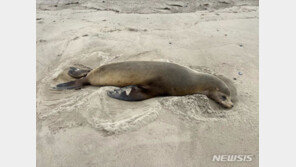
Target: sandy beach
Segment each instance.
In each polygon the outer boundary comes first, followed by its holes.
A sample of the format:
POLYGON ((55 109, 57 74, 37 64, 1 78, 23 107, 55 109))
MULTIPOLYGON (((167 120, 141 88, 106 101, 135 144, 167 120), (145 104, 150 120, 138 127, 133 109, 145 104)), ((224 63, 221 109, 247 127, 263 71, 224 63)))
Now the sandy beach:
POLYGON ((259 62, 258 53, 259 43, 258 39, 259 27, 258 1, 252 0, 245 0, 233 1, 228 0, 216 1, 212 0, 184 1, 161 0, 157 1, 142 1, 130 0, 126 1, 62 0, 37 0, 37 37, 36 41, 37 49, 37 89, 37 167, 95 167, 99 166, 150 167, 166 166, 171 167, 259 167, 259 96, 259 62), (67 73, 69 67, 83 65, 93 68, 109 63, 135 60, 161 61, 177 63, 197 71, 223 76, 231 80, 237 92, 237 101, 232 109, 224 109, 205 96, 197 94, 179 97, 160 97, 138 102, 129 102, 112 99, 105 93, 115 87, 89 87, 79 90, 56 91, 51 89, 57 84, 73 80, 67 73), (213 155, 224 154, 252 155, 253 159, 249 162, 212 162, 213 155))

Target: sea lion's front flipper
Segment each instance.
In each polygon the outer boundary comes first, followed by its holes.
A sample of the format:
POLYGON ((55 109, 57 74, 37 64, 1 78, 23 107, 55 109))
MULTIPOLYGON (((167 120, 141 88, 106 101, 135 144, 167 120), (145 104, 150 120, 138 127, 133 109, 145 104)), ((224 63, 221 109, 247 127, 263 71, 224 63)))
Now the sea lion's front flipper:
POLYGON ((128 101, 138 101, 147 99, 152 97, 148 90, 142 87, 131 85, 133 86, 129 86, 113 90, 114 91, 108 91, 107 94, 109 96, 116 99, 128 101))
POLYGON ((86 76, 91 70, 91 69, 87 67, 83 68, 77 67, 70 67, 69 72, 68 70, 68 75, 74 78, 77 78, 78 79, 86 76))

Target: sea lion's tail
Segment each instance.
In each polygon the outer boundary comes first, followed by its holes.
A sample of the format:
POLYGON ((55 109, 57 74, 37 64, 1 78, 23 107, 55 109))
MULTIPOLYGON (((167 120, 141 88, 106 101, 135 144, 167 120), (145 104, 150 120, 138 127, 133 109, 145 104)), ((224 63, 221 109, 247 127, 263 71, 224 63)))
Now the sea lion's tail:
POLYGON ((55 90, 59 90, 72 89, 81 89, 84 85, 88 85, 89 84, 86 78, 84 76, 84 78, 73 81, 68 82, 59 84, 54 87, 55 90))

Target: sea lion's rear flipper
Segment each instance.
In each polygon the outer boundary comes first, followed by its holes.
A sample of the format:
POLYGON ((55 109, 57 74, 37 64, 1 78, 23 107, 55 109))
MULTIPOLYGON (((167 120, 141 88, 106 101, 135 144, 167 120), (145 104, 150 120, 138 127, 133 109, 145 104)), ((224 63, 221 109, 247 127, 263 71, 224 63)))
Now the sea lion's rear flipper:
POLYGON ((73 89, 80 89, 85 85, 88 83, 85 78, 81 78, 83 79, 80 79, 73 81, 68 82, 59 84, 57 85, 52 89, 58 90, 73 89))
POLYGON ((78 78, 77 79, 87 76, 86 75, 92 70, 90 69, 85 68, 85 69, 74 67, 70 67, 69 72, 68 70, 68 75, 74 78, 78 78))
POLYGON ((108 91, 107 94, 109 96, 116 99, 128 101, 138 101, 147 99, 152 97, 148 90, 142 87, 131 85, 133 86, 129 86, 113 90, 114 91, 108 91))

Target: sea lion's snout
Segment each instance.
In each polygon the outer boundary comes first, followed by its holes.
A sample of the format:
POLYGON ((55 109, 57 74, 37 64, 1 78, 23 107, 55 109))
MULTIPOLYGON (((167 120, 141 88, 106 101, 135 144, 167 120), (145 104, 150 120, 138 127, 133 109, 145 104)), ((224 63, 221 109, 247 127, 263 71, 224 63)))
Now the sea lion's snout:
POLYGON ((215 101, 222 106, 226 108, 232 108, 234 105, 232 101, 231 102, 231 98, 230 96, 218 91, 213 91, 215 92, 211 92, 209 97, 215 101))
POLYGON ((232 108, 234 106, 233 102, 232 102, 230 97, 228 96, 224 96, 227 98, 222 98, 218 99, 218 103, 222 105, 223 107, 228 108, 232 108))
POLYGON ((232 108, 234 106, 232 102, 228 103, 220 103, 223 107, 228 108, 232 108))

